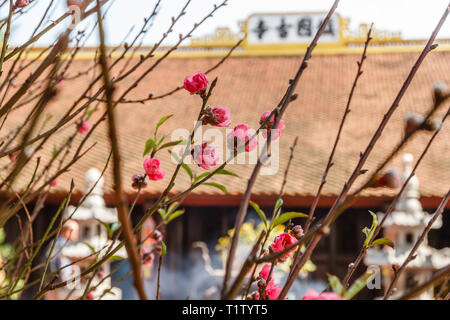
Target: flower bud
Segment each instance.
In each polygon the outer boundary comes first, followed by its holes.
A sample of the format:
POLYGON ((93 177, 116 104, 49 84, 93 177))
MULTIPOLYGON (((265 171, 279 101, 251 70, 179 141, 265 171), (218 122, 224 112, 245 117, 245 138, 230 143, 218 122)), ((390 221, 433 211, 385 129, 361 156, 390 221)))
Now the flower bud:
POLYGON ((440 128, 442 124, 443 123, 439 120, 435 120, 431 121, 428 121, 424 123, 423 129, 429 131, 434 131, 440 128))
POLYGON ((450 94, 450 91, 448 86, 445 82, 441 81, 437 81, 433 86, 434 94, 434 101, 435 105, 439 104, 442 100, 443 99, 450 94))
POLYGON ((206 75, 201 72, 198 72, 191 76, 187 76, 184 81, 184 88, 192 94, 200 94, 204 93, 206 88, 208 84, 208 80, 206 76, 206 75))
POLYGON ((15 9, 18 8, 23 8, 27 6, 28 4, 28 0, 16 0, 16 1, 13 8, 15 9))
POLYGON ((162 235, 162 233, 158 230, 156 230, 152 233, 151 238, 157 242, 161 242, 163 238, 162 235))
POLYGON ((69 8, 73 6, 77 7, 81 10, 82 10, 85 4, 84 5, 84 0, 67 0, 67 5, 69 8))
POLYGON ((302 237, 303 237, 304 233, 303 229, 300 225, 296 225, 292 228, 291 232, 294 237, 298 239, 302 237))
POLYGON ((405 118, 405 136, 409 135, 410 134, 416 130, 422 125, 424 121, 424 117, 421 115, 414 113, 407 113, 406 117, 405 118))
POLYGON ((83 134, 90 130, 91 126, 88 122, 83 120, 77 126, 77 130, 79 134, 83 134))
POLYGON ((395 273, 399 270, 400 266, 397 264, 392 264, 392 269, 395 273))
POLYGON ((399 173, 396 169, 391 169, 377 176, 371 187, 377 188, 378 187, 385 187, 395 189, 397 189, 401 187, 403 183, 402 179, 399 173))
POLYGON ((143 265, 146 266, 151 265, 153 263, 154 259, 154 254, 151 252, 147 253, 146 252, 143 256, 143 265))
POLYGON ((20 152, 20 150, 18 150, 10 154, 9 155, 10 161, 13 162, 17 159, 16 158, 20 152))
POLYGON ((437 120, 429 120, 425 122, 425 118, 421 115, 414 113, 408 113, 405 118, 405 136, 406 136, 410 134, 416 130, 420 130, 433 131, 437 130, 441 125, 441 121, 437 120))
POLYGON ((266 281, 264 279, 260 279, 259 281, 258 279, 257 285, 260 290, 263 290, 264 289, 266 285, 266 281))
POLYGON ((231 124, 230 113, 229 109, 223 106, 209 107, 209 106, 203 111, 202 115, 203 113, 201 120, 204 125, 208 124, 219 127, 227 127, 231 124))
POLYGON ((162 246, 160 242, 158 243, 156 243, 154 247, 156 252, 160 255, 161 255, 162 251, 162 246))
POLYGON ((146 180, 145 179, 145 175, 143 174, 136 174, 132 176, 132 185, 133 189, 142 189, 146 188, 148 184, 146 180))

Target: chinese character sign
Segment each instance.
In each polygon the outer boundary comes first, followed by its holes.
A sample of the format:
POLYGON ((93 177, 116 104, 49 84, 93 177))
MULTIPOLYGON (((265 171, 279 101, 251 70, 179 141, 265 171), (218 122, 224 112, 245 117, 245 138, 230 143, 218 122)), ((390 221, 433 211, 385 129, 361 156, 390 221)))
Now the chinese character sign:
MULTIPOLYGON (((289 43, 309 43, 313 38, 326 16, 326 14, 292 14, 280 15, 265 14, 251 16, 248 21, 247 34, 247 40, 249 44, 266 44, 289 43)), ((334 14, 328 24, 319 42, 339 42, 340 29, 339 18, 334 14)))

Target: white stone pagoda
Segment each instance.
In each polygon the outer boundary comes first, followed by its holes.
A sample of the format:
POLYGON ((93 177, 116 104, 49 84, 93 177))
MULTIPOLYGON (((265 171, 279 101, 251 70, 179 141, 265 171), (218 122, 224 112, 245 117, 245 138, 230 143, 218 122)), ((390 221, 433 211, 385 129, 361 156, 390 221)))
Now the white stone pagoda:
MULTIPOLYGON (((79 237, 77 242, 67 244, 62 251, 63 255, 74 261, 91 255, 93 250, 97 251, 101 250, 98 256, 100 258, 118 245, 118 240, 111 248, 112 240, 108 240, 108 233, 106 228, 101 222, 110 225, 118 222, 117 213, 116 208, 106 208, 103 196, 103 189, 104 180, 99 170, 93 168, 88 170, 85 176, 87 196, 78 209, 74 206, 69 206, 64 213, 64 218, 75 220, 79 225, 79 237)), ((91 291, 90 299, 115 300, 120 300, 122 296, 121 290, 115 287, 111 287, 111 278, 107 277, 96 289, 95 291, 91 291), (105 290, 109 291, 105 294, 105 290)), ((106 261, 91 283, 90 288, 94 287, 106 276, 110 274, 110 262, 106 261)), ((80 282, 71 296, 74 300, 82 295, 89 280, 81 278, 80 282)), ((82 273, 97 258, 95 255, 75 264, 82 273)), ((126 252, 123 247, 113 255, 126 258, 126 252)))
MULTIPOLYGON (((375 265, 380 267, 383 278, 383 286, 386 290, 391 282, 393 277, 393 272, 392 265, 396 264, 401 266, 405 260, 430 220, 432 215, 424 211, 420 202, 419 185, 418 178, 414 175, 408 183, 394 210, 386 219, 383 226, 384 230, 384 237, 391 239, 394 243, 395 249, 385 246, 381 248, 373 248, 369 249, 364 261, 366 265, 375 265)), ((450 248, 446 248, 439 250, 433 248, 428 245, 427 237, 419 247, 416 253, 416 258, 409 262, 406 268, 398 280, 395 291, 392 298, 400 296, 417 285, 430 279, 434 270, 444 267, 450 263, 450 248)), ((401 180, 406 181, 412 171, 413 156, 405 153, 403 157, 404 169, 401 180)), ((415 299, 433 299, 433 288, 430 288, 415 299)), ((432 229, 439 229, 442 225, 442 215, 432 225, 432 229)), ((381 220, 384 214, 378 213, 378 219, 381 220)))

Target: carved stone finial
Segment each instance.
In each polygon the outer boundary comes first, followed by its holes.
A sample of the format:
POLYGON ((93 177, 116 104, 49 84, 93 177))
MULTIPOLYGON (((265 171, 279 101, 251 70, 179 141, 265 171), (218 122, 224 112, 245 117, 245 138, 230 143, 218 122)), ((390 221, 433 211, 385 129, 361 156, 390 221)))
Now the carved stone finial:
MULTIPOLYGON (((420 196, 419 189, 419 182, 418 177, 414 175, 409 181, 396 207, 396 210, 407 212, 411 213, 422 212, 422 207, 419 200, 420 196)), ((408 179, 412 172, 413 167, 412 166, 414 159, 413 155, 409 153, 405 153, 402 158, 404 166, 402 175, 402 179, 404 182, 408 179)))
POLYGON ((90 194, 103 195, 103 191, 104 179, 101 175, 101 173, 98 169, 94 168, 90 168, 86 173, 85 176, 86 188, 86 192, 89 192, 94 186, 94 188, 90 194))

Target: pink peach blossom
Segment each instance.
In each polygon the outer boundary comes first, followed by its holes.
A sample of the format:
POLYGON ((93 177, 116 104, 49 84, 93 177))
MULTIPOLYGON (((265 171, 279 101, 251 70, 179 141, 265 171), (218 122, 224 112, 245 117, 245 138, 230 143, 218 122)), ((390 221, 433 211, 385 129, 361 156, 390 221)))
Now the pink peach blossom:
POLYGON ((58 179, 56 178, 52 180, 51 184, 53 187, 57 185, 58 181, 58 179))
POLYGON ((324 292, 319 294, 319 293, 312 289, 309 289, 306 294, 302 299, 303 300, 344 300, 342 297, 332 292, 324 292))
POLYGON ((90 130, 91 126, 87 121, 82 121, 78 126, 78 133, 83 134, 90 130))
POLYGON ((224 106, 219 105, 211 108, 212 107, 207 107, 204 112, 202 119, 203 124, 208 124, 219 127, 228 127, 231 123, 230 114, 230 110, 224 106))
MULTIPOLYGON (((271 138, 274 142, 275 141, 279 139, 281 135, 281 131, 285 128, 284 120, 280 120, 276 129, 271 132, 271 138)), ((271 130, 274 123, 275 117, 273 114, 271 118, 268 122, 263 128, 267 130, 271 130)), ((261 115, 260 122, 261 125, 265 122, 267 118, 271 113, 271 111, 266 111, 261 115)), ((262 131, 263 138, 267 138, 268 134, 267 131, 262 131)))
POLYGON ((191 76, 187 76, 184 81, 184 88, 192 94, 199 93, 203 92, 206 88, 208 84, 208 80, 205 74, 201 72, 198 72, 191 76))
POLYGON ((265 264, 261 270, 259 274, 264 280, 267 280, 267 278, 269 274, 271 267, 271 265, 269 264, 265 264))
POLYGON ((281 286, 276 285, 272 283, 272 284, 269 283, 266 288, 265 291, 264 295, 269 299, 267 300, 277 300, 281 292, 281 286))
MULTIPOLYGON (((232 132, 228 134, 227 141, 230 148, 235 151, 249 141, 252 136, 253 138, 254 132, 248 125, 244 124, 240 124, 235 126, 232 132)), ((246 152, 250 152, 256 147, 258 143, 256 137, 255 137, 246 145, 245 150, 246 152)))
POLYGON ((154 158, 145 158, 143 166, 145 171, 150 180, 154 180, 155 181, 160 180, 164 178, 165 172, 161 167, 160 169, 160 162, 158 159, 154 158))
MULTIPOLYGON (((259 276, 263 279, 267 281, 268 276, 271 268, 271 265, 269 264, 265 264, 261 270, 259 274, 259 276)), ((266 285, 268 286, 272 284, 273 284, 273 278, 271 275, 271 278, 268 284, 266 285)))
POLYGON ((210 170, 212 166, 216 166, 218 159, 218 155, 215 146, 206 144, 205 142, 203 145, 197 145, 194 147, 193 154, 194 160, 196 164, 200 167, 206 170, 210 170))
MULTIPOLYGON (((276 237, 274 241, 270 247, 275 252, 279 252, 284 250, 289 247, 298 242, 299 241, 288 233, 282 233, 276 237)), ((286 259, 292 256, 291 252, 295 250, 295 247, 290 250, 285 254, 284 254, 282 258, 286 259)))

